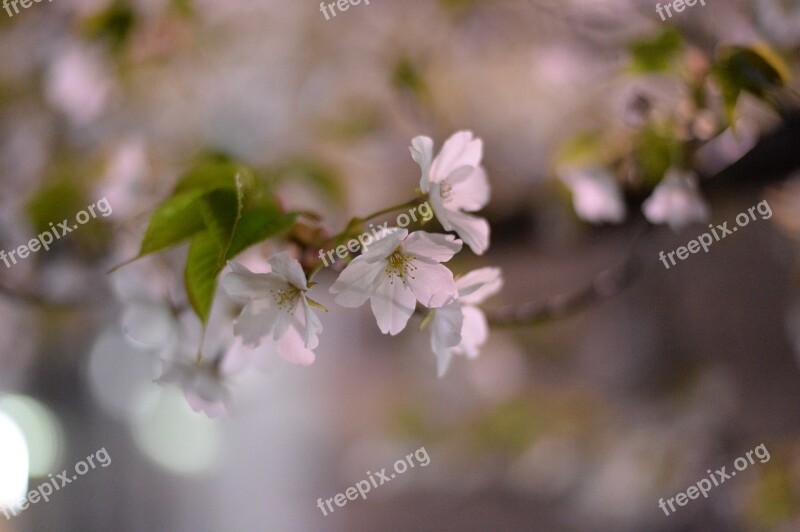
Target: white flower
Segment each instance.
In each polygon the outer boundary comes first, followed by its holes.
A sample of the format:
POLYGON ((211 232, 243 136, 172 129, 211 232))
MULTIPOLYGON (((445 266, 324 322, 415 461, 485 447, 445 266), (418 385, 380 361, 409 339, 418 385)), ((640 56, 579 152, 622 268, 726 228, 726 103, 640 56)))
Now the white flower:
POLYGON ((626 207, 622 193, 613 175, 606 170, 598 167, 588 167, 577 169, 565 169, 559 172, 559 177, 572 192, 574 208, 578 217, 587 222, 596 224, 605 223, 620 223, 626 218, 626 207))
POLYGON ((285 252, 281 252, 267 261, 271 269, 270 273, 254 273, 237 263, 230 263, 232 272, 225 275, 221 283, 229 296, 246 304, 233 326, 235 334, 241 336, 245 345, 258 346, 263 338, 267 339, 267 348, 293 364, 310 365, 315 359, 314 350, 319 344, 318 334, 322 332, 322 324, 311 308, 306 294, 310 288, 300 263, 285 252))
POLYGON ((82 126, 95 120, 104 112, 113 89, 113 81, 107 67, 96 50, 69 43, 48 69, 45 81, 45 95, 50 104, 62 111, 75 125, 82 126))
POLYGON ((384 334, 395 335, 404 329, 418 302, 429 308, 440 307, 456 296, 457 291, 451 271, 440 263, 449 261, 462 247, 462 242, 451 235, 431 234, 420 230, 409 235, 407 229, 399 229, 372 244, 369 249, 350 263, 329 290, 336 295, 335 302, 345 307, 354 308, 361 306, 369 299, 379 327, 384 334))
POLYGON ((667 224, 675 231, 693 223, 706 222, 710 216, 710 209, 700 194, 696 176, 692 173, 672 169, 667 172, 666 176, 644 203, 642 208, 646 218, 653 224, 667 224))
POLYGON ((487 341, 489 329, 485 314, 476 306, 499 291, 503 284, 501 272, 499 268, 482 268, 471 272, 456 280, 459 297, 441 308, 434 310, 431 325, 431 347, 437 359, 438 376, 441 377, 446 373, 453 355, 463 355, 470 359, 478 358, 480 347, 487 341))
POLYGON ((210 418, 215 418, 226 412, 230 398, 230 394, 225 383, 223 375, 217 361, 206 362, 197 360, 196 357, 185 356, 180 360, 165 365, 161 376, 157 382, 164 383, 175 383, 181 386, 188 404, 196 412, 203 412, 210 418))
POLYGON ((482 255, 489 246, 490 227, 486 220, 465 213, 481 210, 490 200, 490 188, 485 170, 481 165, 483 145, 481 140, 473 137, 473 133, 469 131, 462 131, 455 134, 448 139, 437 157, 433 158, 433 140, 427 137, 419 136, 413 139, 410 149, 414 160, 420 165, 422 172, 420 188, 423 193, 428 194, 434 213, 446 231, 455 231, 472 250, 475 254, 482 255))

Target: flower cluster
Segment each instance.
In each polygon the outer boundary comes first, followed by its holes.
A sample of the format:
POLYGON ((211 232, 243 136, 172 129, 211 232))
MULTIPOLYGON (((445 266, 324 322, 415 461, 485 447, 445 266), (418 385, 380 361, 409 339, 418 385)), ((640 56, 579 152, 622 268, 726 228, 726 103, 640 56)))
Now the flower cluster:
MULTIPOLYGON (((428 314, 422 323, 430 325, 432 349, 436 357, 439 376, 444 376, 453 354, 475 359, 488 336, 488 323, 478 305, 502 288, 502 277, 499 268, 481 268, 457 279, 445 264, 462 250, 464 242, 475 254, 482 255, 489 248, 490 230, 487 221, 472 214, 489 203, 490 189, 486 173, 482 166, 483 142, 467 131, 457 133, 447 140, 439 154, 434 158, 432 139, 425 137, 414 138, 411 145, 412 156, 421 168, 420 190, 443 228, 456 234, 440 234, 402 228, 390 228, 345 267, 329 289, 337 305, 355 309, 369 301, 378 326, 384 334, 395 335, 403 331, 414 313, 428 314)), ((220 285, 230 299, 239 304, 241 311, 232 324, 237 346, 209 360, 188 355, 171 356, 162 371, 161 381, 181 383, 190 406, 213 417, 223 411, 229 395, 223 381, 237 352, 257 349, 263 353, 276 355, 291 364, 308 365, 313 364, 323 326, 317 311, 328 311, 310 296, 316 285, 311 279, 317 268, 307 273, 299 261, 284 250, 269 258, 264 273, 255 273, 240 263, 230 262, 220 285)))
MULTIPOLYGON (((642 206, 643 214, 649 222, 659 225, 664 224, 677 231, 690 224, 707 222, 711 211, 699 191, 697 176, 693 173, 674 169, 669 170, 642 206)), ((599 167, 586 167, 574 169, 563 170, 560 175, 561 180, 568 186, 572 193, 574 207, 578 217, 587 222, 595 224, 608 223, 620 223, 625 220, 627 212, 621 188, 610 171, 599 167)))

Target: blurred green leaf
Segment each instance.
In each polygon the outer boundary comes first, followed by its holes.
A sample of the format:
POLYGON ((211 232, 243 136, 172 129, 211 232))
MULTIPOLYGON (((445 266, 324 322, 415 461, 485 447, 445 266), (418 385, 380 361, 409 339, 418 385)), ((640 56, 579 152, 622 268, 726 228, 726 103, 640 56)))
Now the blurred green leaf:
POLYGON ((678 30, 670 27, 655 36, 633 42, 630 46, 630 52, 632 56, 631 69, 634 73, 645 73, 664 72, 669 70, 676 65, 675 60, 683 48, 683 38, 678 30))
POLYGON ((37 191, 27 204, 27 214, 37 234, 48 230, 51 222, 58 223, 65 219, 73 220, 77 212, 85 209, 90 202, 84 192, 74 180, 65 178, 51 181, 37 191))
POLYGON ((411 92, 418 99, 422 101, 426 100, 429 94, 427 85, 421 73, 414 63, 409 58, 404 56, 399 59, 395 64, 391 76, 391 82, 394 87, 400 90, 405 90, 411 92))
POLYGON ((756 528, 760 530, 773 529, 778 525, 786 520, 800 515, 800 495, 793 481, 788 464, 783 464, 783 468, 768 464, 766 472, 763 472, 752 502, 751 517, 755 522, 756 528))
POLYGON ((112 51, 118 52, 126 43, 131 35, 136 22, 136 15, 129 3, 123 0, 115 0, 104 10, 85 21, 86 31, 89 37, 107 40, 110 44, 112 51))
POLYGON ((557 166, 566 165, 576 165, 581 166, 598 163, 602 160, 603 140, 603 136, 601 132, 582 132, 566 140, 559 148, 555 158, 555 162, 557 166))
POLYGON ((770 104, 775 104, 770 98, 774 91, 786 86, 790 81, 791 75, 789 69, 781 57, 767 45, 760 45, 753 47, 727 47, 722 49, 718 59, 712 67, 712 74, 720 86, 728 119, 732 125, 735 121, 735 109, 739 98, 742 92, 747 92, 770 104))
POLYGON ((669 168, 673 166, 680 166, 683 162, 683 150, 681 142, 676 136, 671 126, 663 126, 659 127, 651 125, 643 129, 637 138, 634 153, 635 160, 641 176, 647 185, 654 186, 661 180, 669 168))
POLYGON ((485 418, 478 420, 474 428, 474 440, 481 449, 493 451, 499 449, 516 454, 520 453, 530 446, 546 427, 547 421, 541 413, 530 404, 522 400, 513 400, 496 408, 485 418))

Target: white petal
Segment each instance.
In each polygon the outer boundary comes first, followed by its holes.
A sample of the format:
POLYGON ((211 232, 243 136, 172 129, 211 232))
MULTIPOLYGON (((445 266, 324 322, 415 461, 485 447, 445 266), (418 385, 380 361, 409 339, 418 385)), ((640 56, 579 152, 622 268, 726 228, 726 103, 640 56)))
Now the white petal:
POLYGON ((406 280, 415 297, 420 303, 429 308, 438 308, 457 298, 458 292, 454 281, 452 272, 445 266, 429 260, 415 260, 411 262, 414 268, 407 276, 406 280))
POLYGON ((675 170, 670 170, 648 199, 642 204, 642 209, 647 219, 654 224, 667 224, 675 231, 693 223, 701 223, 707 221, 710 217, 710 209, 700 194, 695 176, 689 172, 685 173, 675 170))
POLYGON ((234 322, 234 333, 242 338, 244 344, 250 346, 254 347, 258 346, 262 338, 272 336, 278 317, 281 312, 270 300, 255 300, 245 306, 238 318, 234 322))
POLYGON ((570 189, 573 196, 573 203, 577 216, 584 221, 597 224, 602 223, 619 223, 624 221, 627 213, 622 191, 611 173, 601 168, 566 169, 558 175, 570 189))
POLYGON ((222 416, 226 411, 226 406, 224 402, 210 402, 197 395, 190 389, 184 389, 184 396, 191 409, 197 413, 205 413, 207 417, 212 419, 222 416))
POLYGON ((462 210, 468 212, 473 212, 482 209, 490 201, 491 189, 484 167, 462 167, 450 175, 445 181, 451 186, 451 190, 445 203, 448 210, 462 210))
POLYGON ((479 350, 487 340, 489 329, 487 321, 483 312, 479 308, 472 306, 466 305, 461 308, 464 316, 462 331, 462 337, 461 342, 454 352, 467 356, 467 358, 474 359, 479 355, 479 350))
POLYGON ((343 307, 356 308, 362 305, 374 293, 381 275, 385 275, 385 263, 368 263, 360 257, 349 264, 341 273, 328 291, 336 295, 335 302, 343 307))
POLYGON ((150 346, 163 347, 178 331, 178 324, 167 306, 162 304, 132 302, 134 303, 126 305, 122 317, 122 326, 125 333, 136 342, 150 346))
POLYGON ((319 318, 316 314, 310 307, 306 298, 303 296, 302 305, 302 313, 297 316, 303 328, 303 333, 304 344, 306 348, 315 349, 319 344, 319 334, 323 331, 323 327, 319 318))
POLYGON ((433 148, 434 144, 431 138, 423 136, 413 138, 410 149, 413 158, 421 168, 421 175, 420 188, 423 193, 428 193, 430 168, 432 163, 433 155, 433 148))
POLYGON ((489 246, 490 228, 488 223, 485 219, 459 212, 452 211, 448 213, 449 219, 455 231, 471 249, 477 255, 482 255, 489 246))
POLYGON ((443 377, 446 373, 448 369, 452 359, 452 355, 451 348, 444 348, 440 347, 438 348, 432 349, 436 357, 437 363, 437 375, 439 378, 443 377))
POLYGON ((383 260, 391 254, 408 237, 408 229, 388 228, 389 233, 381 229, 378 239, 364 247, 364 252, 356 260, 372 263, 383 260))
POLYGON ((294 328, 289 328, 283 336, 274 344, 276 353, 291 364, 307 366, 312 364, 315 360, 315 355, 313 350, 305 346, 305 342, 303 336, 294 328))
POLYGON ((429 202, 436 218, 446 231, 453 231, 454 229, 449 217, 450 211, 445 206, 442 199, 440 185, 437 183, 432 183, 430 189, 429 198, 429 202))
POLYGON ((431 321, 431 344, 434 351, 440 348, 444 348, 455 347, 461 343, 462 335, 462 328, 464 317, 459 301, 454 301, 434 311, 433 319, 431 321))
MULTIPOLYGON (((274 324, 273 335, 273 339, 277 341, 281 338, 292 325, 294 320, 294 316, 285 310, 278 308, 274 324)), ((295 308, 293 312, 297 312, 297 308, 295 308)))
POLYGON ((289 283, 298 288, 303 289, 307 288, 307 279, 299 262, 290 256, 288 252, 282 252, 273 256, 267 261, 272 268, 272 272, 285 278, 289 283))
POLYGON ((435 311, 431 324, 431 348, 435 355, 437 360, 437 374, 439 378, 443 377, 447 370, 452 358, 454 347, 458 345, 461 341, 461 332, 463 324, 463 316, 460 303, 453 302, 435 311))
POLYGON ((456 285, 458 290, 460 302, 473 305, 481 303, 489 297, 499 292, 503 285, 502 273, 499 268, 487 267, 472 271, 456 280, 456 285))
POLYGON ((447 262, 457 253, 461 250, 463 245, 461 241, 457 239, 452 235, 447 235, 422 231, 416 231, 405 240, 402 245, 403 252, 419 258, 428 258, 438 262, 447 262))
POLYGON ((480 166, 483 153, 483 145, 481 140, 474 137, 472 131, 462 131, 454 134, 444 144, 439 154, 433 162, 431 166, 430 177, 430 181, 435 182, 439 182, 446 178, 456 169, 463 166, 471 166, 475 167, 480 166))
POLYGON ((222 286, 228 295, 232 298, 239 301, 247 301, 258 298, 269 297, 270 290, 280 290, 288 287, 287 283, 275 274, 267 273, 256 273, 252 272, 242 265, 230 261, 231 272, 224 275, 222 279, 222 286))
POLYGON ((371 298, 371 306, 379 327, 384 334, 396 335, 404 329, 416 306, 416 298, 410 289, 399 279, 386 277, 378 286, 371 298))

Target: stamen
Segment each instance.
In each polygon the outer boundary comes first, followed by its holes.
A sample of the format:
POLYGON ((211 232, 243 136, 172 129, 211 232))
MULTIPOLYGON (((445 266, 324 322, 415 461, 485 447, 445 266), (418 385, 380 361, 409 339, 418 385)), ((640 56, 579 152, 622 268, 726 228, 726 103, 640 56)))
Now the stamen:
POLYGON ((281 290, 271 290, 272 296, 279 308, 288 312, 292 313, 296 307, 298 301, 300 297, 301 290, 293 286, 289 288, 281 290))
POLYGON ((385 269, 385 273, 392 278, 390 282, 394 283, 394 277, 399 277, 404 284, 407 276, 414 280, 415 278, 413 272, 418 268, 411 262, 417 258, 415 256, 407 255, 398 249, 391 255, 387 259, 387 265, 385 269))

